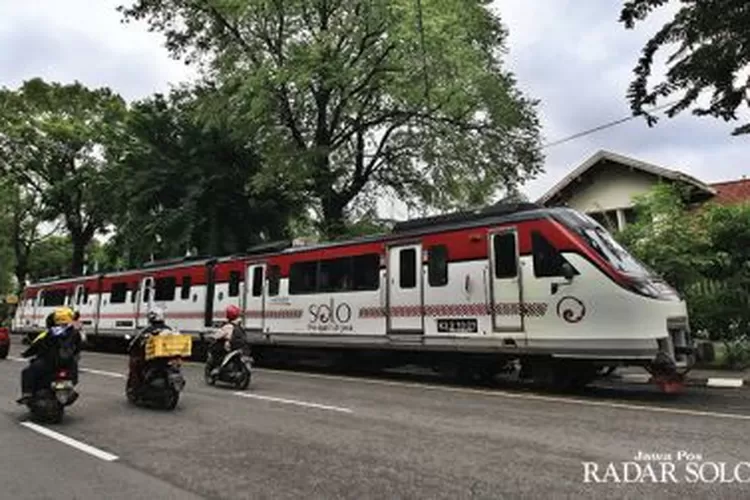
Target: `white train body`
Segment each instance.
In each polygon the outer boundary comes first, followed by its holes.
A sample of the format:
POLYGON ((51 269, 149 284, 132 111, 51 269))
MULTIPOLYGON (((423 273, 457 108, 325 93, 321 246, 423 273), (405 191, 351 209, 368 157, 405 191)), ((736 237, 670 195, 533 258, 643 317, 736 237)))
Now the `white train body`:
POLYGON ((232 258, 182 260, 124 272, 37 283, 27 288, 14 318, 14 331, 37 331, 56 306, 64 304, 80 309, 89 336, 122 336, 144 326, 145 313, 154 302, 165 308, 168 322, 182 331, 195 334, 215 328, 222 320, 224 308, 232 302, 245 310, 245 326, 257 348, 276 347, 364 350, 396 356, 396 352, 493 355, 507 359, 554 359, 606 364, 668 365, 672 372, 690 367, 691 348, 686 305, 674 291, 636 261, 593 219, 569 209, 519 206, 404 223, 389 234, 334 244, 269 250, 232 258))

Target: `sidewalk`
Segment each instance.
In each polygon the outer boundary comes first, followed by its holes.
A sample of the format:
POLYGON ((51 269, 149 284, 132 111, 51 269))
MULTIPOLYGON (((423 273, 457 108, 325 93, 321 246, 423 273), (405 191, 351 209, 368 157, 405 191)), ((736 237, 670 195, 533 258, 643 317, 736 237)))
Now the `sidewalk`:
MULTIPOLYGON (((750 388, 750 369, 746 369, 742 371, 694 368, 686 375, 686 384, 691 386, 723 387, 728 388, 750 388)), ((632 383, 649 383, 650 379, 650 375, 643 368, 635 367, 623 367, 617 369, 611 378, 618 379, 632 383)))

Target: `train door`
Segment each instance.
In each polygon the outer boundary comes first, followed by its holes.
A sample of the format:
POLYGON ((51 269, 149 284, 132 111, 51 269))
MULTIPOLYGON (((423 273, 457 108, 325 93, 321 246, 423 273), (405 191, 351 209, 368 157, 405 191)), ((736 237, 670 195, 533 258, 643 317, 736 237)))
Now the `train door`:
POLYGON ((522 309, 523 311, 522 274, 520 268, 518 237, 517 228, 506 228, 490 233, 489 245, 491 285, 490 290, 490 296, 492 307, 493 329, 497 332, 523 332, 524 328, 522 309))
POLYGON ((32 322, 33 326, 45 326, 45 318, 43 314, 42 309, 44 305, 44 297, 45 291, 44 289, 40 289, 37 294, 34 304, 32 318, 32 322))
POLYGON ((423 295, 422 250, 421 243, 389 247, 388 252, 388 266, 387 271, 388 281, 387 310, 388 324, 387 328, 389 333, 409 333, 422 334, 424 330, 423 319, 423 295))
POLYGON ((151 277, 144 277, 141 281, 140 292, 138 295, 138 299, 136 303, 136 322, 137 328, 144 328, 148 323, 146 316, 153 302, 154 288, 154 279, 151 277))
POLYGON ((76 309, 79 310, 81 309, 83 297, 84 289, 84 285, 80 284, 76 286, 74 294, 74 300, 73 304, 76 309))
POLYGON ((266 264, 252 264, 247 267, 245 294, 245 326, 248 331, 263 331, 264 325, 264 317, 265 297, 264 288, 266 268, 266 264))

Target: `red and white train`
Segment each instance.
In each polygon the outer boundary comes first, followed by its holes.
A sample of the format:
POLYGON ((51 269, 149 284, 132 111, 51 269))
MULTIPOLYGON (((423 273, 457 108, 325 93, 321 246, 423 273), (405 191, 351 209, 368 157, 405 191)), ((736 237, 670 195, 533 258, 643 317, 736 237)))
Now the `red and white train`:
POLYGON ((121 337, 145 326, 146 312, 155 303, 165 309, 168 323, 194 336, 219 324, 229 303, 241 307, 256 355, 316 352, 335 353, 355 366, 367 359, 393 364, 422 362, 435 366, 491 375, 519 360, 526 375, 568 385, 589 383, 604 369, 620 365, 640 365, 663 379, 675 380, 692 365, 692 346, 685 303, 678 294, 628 253, 593 219, 569 208, 544 208, 533 204, 495 205, 482 210, 401 222, 388 234, 334 243, 300 247, 289 244, 253 249, 245 255, 221 258, 190 258, 151 264, 133 270, 34 283, 25 289, 12 325, 17 333, 43 329, 45 317, 57 306, 67 304, 79 310, 90 338, 121 337))

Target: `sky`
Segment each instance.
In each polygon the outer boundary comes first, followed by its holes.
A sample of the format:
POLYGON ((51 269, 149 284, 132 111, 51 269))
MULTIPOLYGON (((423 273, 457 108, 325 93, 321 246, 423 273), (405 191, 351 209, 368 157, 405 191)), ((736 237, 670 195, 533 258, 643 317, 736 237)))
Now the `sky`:
MULTIPOLYGON (((548 143, 629 115, 626 92, 642 46, 674 11, 667 10, 635 30, 627 30, 618 21, 622 0, 495 0, 492 8, 498 12, 509 31, 506 65, 515 73, 519 86, 528 97, 540 100, 538 109, 543 127, 544 142, 548 143)), ((149 33, 143 23, 123 24, 115 6, 128 0, 0 0, 0 85, 12 88, 35 76, 62 82, 80 81, 89 86, 110 86, 128 100, 143 98, 155 92, 167 92, 170 86, 194 77, 192 69, 170 58, 158 33, 149 33)), ((734 138, 729 134, 736 124, 684 114, 674 119, 664 118, 652 129, 639 119, 545 150, 545 172, 521 188, 533 201, 596 151, 606 149, 691 174, 707 182, 735 179, 750 173, 748 137, 734 138)), ((382 215, 401 217, 400 209, 382 215)))

